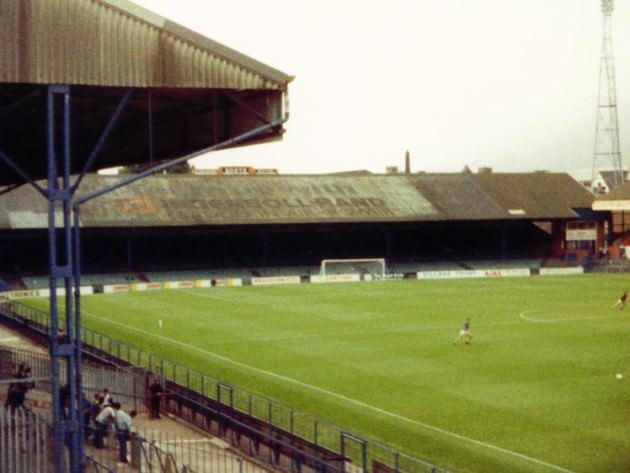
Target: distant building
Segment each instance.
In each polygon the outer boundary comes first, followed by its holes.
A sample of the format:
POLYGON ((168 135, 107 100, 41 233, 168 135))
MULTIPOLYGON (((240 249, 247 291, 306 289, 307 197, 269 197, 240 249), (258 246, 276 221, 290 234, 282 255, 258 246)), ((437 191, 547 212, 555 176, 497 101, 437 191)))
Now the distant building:
POLYGON ((630 182, 626 181, 623 185, 618 187, 611 192, 600 196, 596 196, 591 209, 597 212, 610 212, 610 235, 609 254, 613 257, 623 257, 630 260, 630 182))
POLYGON ((214 169, 195 169, 194 174, 199 175, 278 175, 279 171, 274 168, 260 168, 260 169, 249 166, 224 166, 214 169))

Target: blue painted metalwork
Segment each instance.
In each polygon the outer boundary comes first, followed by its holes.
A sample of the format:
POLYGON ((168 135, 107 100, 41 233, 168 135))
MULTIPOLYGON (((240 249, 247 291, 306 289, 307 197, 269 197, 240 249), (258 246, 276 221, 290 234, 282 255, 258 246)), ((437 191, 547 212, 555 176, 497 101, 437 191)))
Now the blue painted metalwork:
POLYGON ((165 170, 175 165, 195 158, 213 151, 219 150, 223 148, 229 147, 252 138, 271 129, 279 127, 286 122, 286 118, 282 118, 274 121, 266 125, 259 127, 230 139, 184 156, 167 162, 131 176, 103 189, 87 194, 77 199, 75 203, 75 207, 93 199, 142 179, 151 175, 165 170))
POLYGON ((2 189, 0 189, 0 195, 10 192, 16 189, 22 185, 21 182, 20 184, 10 185, 2 189))
MULTIPOLYGON (((83 179, 98 157, 133 93, 133 88, 126 92, 99 138, 75 183, 71 185, 71 122, 70 118, 71 88, 67 85, 49 85, 47 91, 46 137, 47 188, 43 188, 31 178, 5 153, 0 149, 0 159, 48 200, 49 289, 49 325, 53 407, 54 453, 54 466, 57 473, 84 473, 86 466, 83 431, 81 362, 82 354, 80 306, 80 205, 90 200, 175 165, 212 151, 231 146, 282 125, 289 117, 277 120, 218 144, 154 167, 123 180, 116 184, 74 200, 74 195, 83 179), (64 329, 60 328, 57 288, 59 279, 63 280, 64 296, 64 329), (56 109, 60 107, 57 98, 62 98, 62 111, 61 130, 57 130, 56 109), (60 378, 60 365, 63 361, 67 364, 67 376, 64 387, 60 378), (62 220, 58 229, 57 214, 62 209, 62 220), (64 459, 64 447, 68 447, 68 465, 64 459), (62 407, 62 387, 67 405, 62 407), (62 139, 57 143, 60 134, 62 139)), ((153 136, 151 110, 149 105, 150 146, 152 159, 153 136)))
POLYGON ((56 85, 48 87, 47 110, 48 227, 49 261, 50 319, 50 348, 53 391, 53 424, 55 443, 54 462, 56 471, 61 472, 81 473, 84 469, 84 456, 82 446, 79 439, 83 437, 81 426, 80 355, 80 332, 77 325, 79 317, 72 298, 73 274, 72 196, 70 179, 71 159, 70 86, 56 85), (63 280, 64 296, 64 329, 60 329, 59 310, 57 288, 59 279, 63 280), (58 106, 58 98, 62 99, 61 107, 62 111, 61 129, 59 134, 56 125, 56 110, 58 106), (60 376, 60 365, 65 361, 67 376, 63 385, 60 376), (61 231, 57 230, 57 213, 60 206, 62 211, 61 231), (64 460, 64 450, 63 445, 68 447, 68 465, 64 460), (61 150, 61 169, 58 169, 58 156, 61 150), (56 142, 61 134, 61 144, 56 142))
POLYGON ((27 182, 31 185, 41 194, 45 197, 47 197, 47 193, 45 189, 35 182, 20 166, 16 164, 14 160, 1 150, 0 151, 0 159, 4 162, 11 168, 21 177, 27 182))
MULTIPOLYGON (((47 159, 48 181, 48 235, 49 257, 49 279, 50 301, 49 305, 50 327, 50 347, 52 380, 53 418, 53 425, 55 446, 63 445, 65 430, 64 422, 62 416, 62 409, 60 395, 60 389, 59 344, 60 340, 58 323, 57 302, 57 249, 55 216, 57 193, 56 151, 55 146, 55 93, 49 87, 47 101, 47 159)), ((64 472, 63 449, 55 448, 54 463, 56 471, 64 472)))
MULTIPOLYGON (((75 351, 74 356, 78 367, 82 367, 82 353, 81 320, 80 315, 81 311, 80 304, 80 289, 81 285, 80 272, 81 265, 80 230, 80 207, 75 207, 73 215, 74 220, 73 225, 73 253, 74 257, 73 262, 74 290, 74 305, 76 317, 75 318, 75 334, 77 335, 75 345, 75 351)), ((85 452, 84 417, 81 413, 83 390, 81 368, 76 372, 76 381, 77 391, 79 395, 78 418, 77 448, 81 452, 85 452)))
MULTIPOLYGON (((199 393, 261 421, 270 422, 272 427, 287 431, 287 420, 294 416, 301 426, 294 435, 313 444, 350 458, 355 465, 366 465, 368 472, 373 471, 367 461, 367 457, 395 471, 416 472, 455 473, 424 460, 395 449, 381 442, 351 433, 341 427, 267 398, 221 381, 203 373, 180 365, 175 361, 138 348, 104 334, 83 327, 82 334, 85 352, 119 366, 135 365, 160 378, 163 383, 169 383, 169 389, 178 398, 201 410, 206 403, 190 397, 191 392, 199 393), (181 373, 185 373, 187 379, 197 380, 194 386, 183 386, 181 373), (224 399, 218 399, 219 390, 234 393, 224 399), (336 438, 341 440, 335 445, 330 440, 336 438), (342 442, 346 443, 342 453, 342 442), (137 353, 137 358, 133 356, 133 352, 137 353)), ((49 321, 46 313, 18 302, 7 300, 4 305, 0 303, 0 315, 19 322, 35 333, 47 330, 49 321)), ((256 432, 262 438, 269 438, 277 445, 282 444, 282 439, 268 431, 263 432, 250 425, 234 421, 246 432, 256 432)), ((339 464, 322 461, 320 470, 341 473, 339 464)), ((287 445, 288 449, 297 453, 304 459, 309 455, 297 447, 287 445)), ((175 410, 177 401, 173 398, 175 410)), ((218 410, 219 415, 225 414, 218 410)))
POLYGON ((129 89, 121 99, 108 123, 99 138, 92 152, 84 165, 79 177, 73 186, 73 194, 77 190, 85 175, 89 171, 99 155, 103 147, 129 101, 135 89, 129 89))

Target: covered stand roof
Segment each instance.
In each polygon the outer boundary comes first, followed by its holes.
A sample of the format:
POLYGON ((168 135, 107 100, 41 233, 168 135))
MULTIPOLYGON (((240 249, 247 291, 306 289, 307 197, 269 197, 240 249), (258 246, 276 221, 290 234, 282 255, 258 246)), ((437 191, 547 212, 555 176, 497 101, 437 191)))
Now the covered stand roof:
MULTIPOLYGON (((118 165, 155 162, 185 155, 227 140, 259 126, 282 118, 286 112, 286 91, 292 77, 183 27, 125 0, 0 0, 0 148, 34 178, 42 178, 45 174, 47 88, 48 84, 69 84, 71 88, 71 116, 73 171, 80 170, 124 94, 131 87, 134 91, 96 165, 100 168, 118 165)), ((0 185, 24 181, 0 161, 0 185)), ((282 136, 282 125, 241 144, 277 139, 282 136)))
MULTIPOLYGON (((590 208, 593 196, 567 174, 494 174, 487 176, 452 174, 345 176, 212 176, 172 175, 151 177, 85 204, 81 216, 81 226, 90 228, 254 225, 304 224, 313 223, 478 221, 519 220, 546 220, 579 217, 574 209, 590 208)), ((44 229, 47 224, 47 202, 35 198, 35 189, 24 186, 0 197, 0 229, 44 229)), ((115 176, 88 176, 80 190, 87 193, 122 179, 115 176)))
POLYGON ((592 206, 593 210, 598 211, 630 211, 630 181, 626 181, 623 185, 616 188, 608 194, 601 195, 597 195, 592 206))

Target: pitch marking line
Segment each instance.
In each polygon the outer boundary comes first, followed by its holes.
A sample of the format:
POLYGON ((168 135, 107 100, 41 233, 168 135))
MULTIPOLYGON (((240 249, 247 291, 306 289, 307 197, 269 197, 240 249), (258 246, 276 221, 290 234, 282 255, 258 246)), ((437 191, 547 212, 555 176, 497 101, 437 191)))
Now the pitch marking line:
POLYGON ((337 398, 344 401, 405 422, 417 425, 432 431, 446 435, 519 458, 534 463, 545 466, 549 468, 567 473, 575 473, 570 470, 523 454, 480 441, 396 414, 328 390, 312 385, 268 371, 251 366, 189 344, 147 331, 119 322, 104 318, 83 310, 82 313, 89 316, 110 324, 118 325, 127 329, 160 339, 173 344, 182 346, 215 358, 219 360, 293 384, 337 398))

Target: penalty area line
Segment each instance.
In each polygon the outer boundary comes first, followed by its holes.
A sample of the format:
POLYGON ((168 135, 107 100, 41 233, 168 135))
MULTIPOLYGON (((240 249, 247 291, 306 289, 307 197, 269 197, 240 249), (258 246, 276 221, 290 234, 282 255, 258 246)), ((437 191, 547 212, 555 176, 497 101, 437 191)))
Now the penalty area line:
POLYGON ((83 310, 82 313, 98 320, 115 325, 177 345, 184 347, 233 365, 296 385, 324 394, 381 414, 393 418, 425 428, 429 430, 509 455, 559 471, 566 473, 575 473, 570 470, 520 453, 484 442, 412 419, 403 416, 337 393, 272 372, 251 366, 216 353, 211 352, 195 346, 119 322, 108 319, 83 310))

